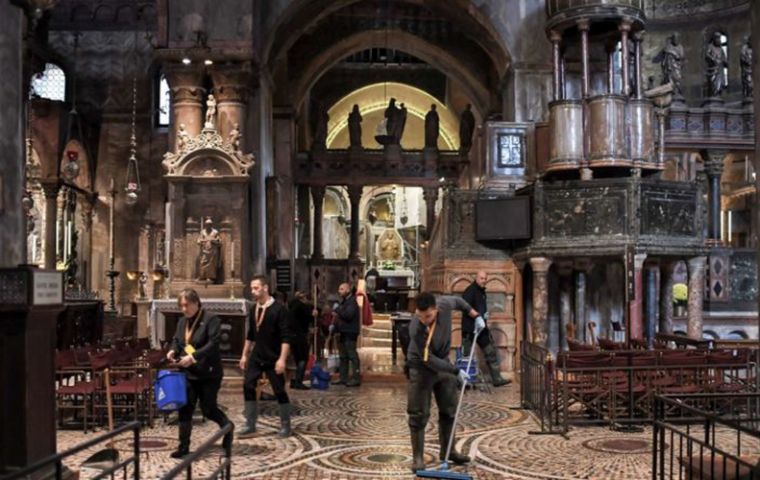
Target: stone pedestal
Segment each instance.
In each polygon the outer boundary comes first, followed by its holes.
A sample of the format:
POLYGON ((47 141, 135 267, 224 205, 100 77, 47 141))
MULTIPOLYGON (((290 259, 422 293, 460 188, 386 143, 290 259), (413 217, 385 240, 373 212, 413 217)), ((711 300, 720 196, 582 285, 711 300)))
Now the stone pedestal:
POLYGON ((552 263, 551 259, 543 257, 537 257, 529 259, 533 274, 533 284, 532 301, 533 299, 531 324, 532 330, 531 342, 546 346, 548 337, 548 271, 552 263))
POLYGON ((687 336, 692 339, 701 340, 703 331, 703 300, 705 280, 705 268, 706 256, 689 258, 688 265, 689 280, 688 287, 688 308, 687 331, 687 336))

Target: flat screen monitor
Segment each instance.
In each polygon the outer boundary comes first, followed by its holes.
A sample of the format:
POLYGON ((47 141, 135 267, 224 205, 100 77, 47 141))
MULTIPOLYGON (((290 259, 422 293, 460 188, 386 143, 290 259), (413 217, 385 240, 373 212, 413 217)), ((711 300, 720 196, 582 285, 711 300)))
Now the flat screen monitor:
POLYGON ((531 239, 530 196, 519 196, 507 198, 478 200, 476 204, 476 240, 481 241, 531 239))

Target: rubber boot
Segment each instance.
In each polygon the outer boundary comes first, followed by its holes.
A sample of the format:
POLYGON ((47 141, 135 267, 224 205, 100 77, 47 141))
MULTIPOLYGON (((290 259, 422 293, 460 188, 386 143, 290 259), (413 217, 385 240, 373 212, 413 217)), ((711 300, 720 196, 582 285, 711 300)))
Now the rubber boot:
POLYGON ((335 384, 341 384, 346 385, 348 382, 348 378, 349 368, 348 361, 341 360, 339 366, 339 382, 335 382, 335 384))
POLYGON ((411 429, 411 438, 413 457, 411 469, 414 474, 419 470, 425 470, 424 453, 425 432, 424 429, 411 429))
POLYGON ((302 361, 297 363, 296 371, 295 373, 295 377, 292 382, 292 388, 300 390, 309 390, 311 387, 306 386, 303 382, 306 366, 306 362, 302 361))
POLYGON ((245 401, 244 406, 244 414, 246 421, 245 426, 237 432, 238 438, 249 438, 254 436, 256 432, 256 427, 258 412, 256 401, 245 401))
POLYGON ((279 413, 281 425, 281 429, 279 430, 278 435, 281 438, 288 438, 291 434, 291 422, 290 418, 291 410, 291 406, 288 402, 284 404, 279 404, 279 413))
POLYGON ((511 381, 503 378, 500 371, 500 364, 496 347, 490 342, 483 350, 485 356, 487 361, 492 379, 493 385, 496 387, 504 386, 512 382, 511 381))
POLYGON ((192 421, 185 422, 179 422, 179 445, 176 451, 170 454, 171 458, 180 459, 184 457, 190 453, 189 449, 190 445, 190 440, 192 429, 192 421))
MULTIPOLYGON (((453 430, 453 419, 448 419, 444 420, 439 418, 439 430, 440 452, 439 457, 441 461, 445 461, 446 451, 448 447, 449 440, 453 430)), ((466 455, 458 453, 454 446, 456 442, 455 438, 452 442, 452 448, 448 460, 457 465, 461 465, 470 462, 470 457, 466 455)))

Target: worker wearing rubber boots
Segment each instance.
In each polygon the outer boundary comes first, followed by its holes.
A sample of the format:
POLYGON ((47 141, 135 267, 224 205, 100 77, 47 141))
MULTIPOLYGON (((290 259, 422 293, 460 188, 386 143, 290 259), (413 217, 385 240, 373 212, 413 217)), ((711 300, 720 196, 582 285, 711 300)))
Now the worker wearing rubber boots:
MULTIPOLYGON (((425 429, 429 418, 431 396, 434 395, 439 412, 440 459, 444 459, 449 439, 453 432, 454 421, 456 410, 458 385, 466 381, 468 375, 450 362, 449 355, 451 346, 452 310, 460 310, 464 317, 473 318, 477 328, 483 328, 485 323, 476 310, 460 297, 450 296, 442 296, 437 299, 432 293, 424 292, 416 298, 416 314, 410 323, 409 329, 410 339, 407 358, 409 375, 407 412, 410 429, 413 454, 412 472, 425 469, 424 456, 424 445, 425 429)), ((456 464, 463 464, 471 461, 469 457, 452 450, 449 459, 456 464)))
MULTIPOLYGON (((500 362, 496 346, 495 346, 491 337, 490 332, 486 326, 478 337, 477 342, 481 349, 484 355, 489 368, 493 384, 496 388, 511 383, 511 381, 502 377, 500 370, 500 362)), ((485 288, 488 279, 486 271, 478 271, 475 281, 470 284, 463 294, 463 299, 467 302, 487 321, 488 317, 487 297, 485 288)), ((463 350, 462 354, 466 357, 470 355, 473 347, 473 341, 475 329, 475 325, 472 318, 463 317, 462 322, 462 333, 463 337, 462 342, 463 350)))

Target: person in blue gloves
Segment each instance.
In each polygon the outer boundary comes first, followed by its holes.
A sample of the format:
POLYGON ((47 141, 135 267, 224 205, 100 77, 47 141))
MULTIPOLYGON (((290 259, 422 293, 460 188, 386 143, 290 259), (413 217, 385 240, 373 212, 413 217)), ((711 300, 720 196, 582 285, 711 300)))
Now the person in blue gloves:
MULTIPOLYGON (((431 395, 434 395, 439 412, 440 459, 444 460, 449 439, 452 434, 457 404, 457 387, 468 380, 467 373, 457 368, 449 359, 451 345, 452 315, 453 310, 460 310, 464 317, 469 317, 474 319, 476 329, 485 328, 485 322, 475 309, 460 297, 452 296, 441 296, 437 298, 430 292, 422 292, 416 299, 416 313, 409 326, 410 343, 408 348, 407 363, 409 375, 407 411, 413 453, 412 472, 425 469, 424 456, 424 444, 425 430, 430 414, 431 395)), ((449 460, 456 464, 464 464, 470 461, 469 457, 452 449, 449 460)))

